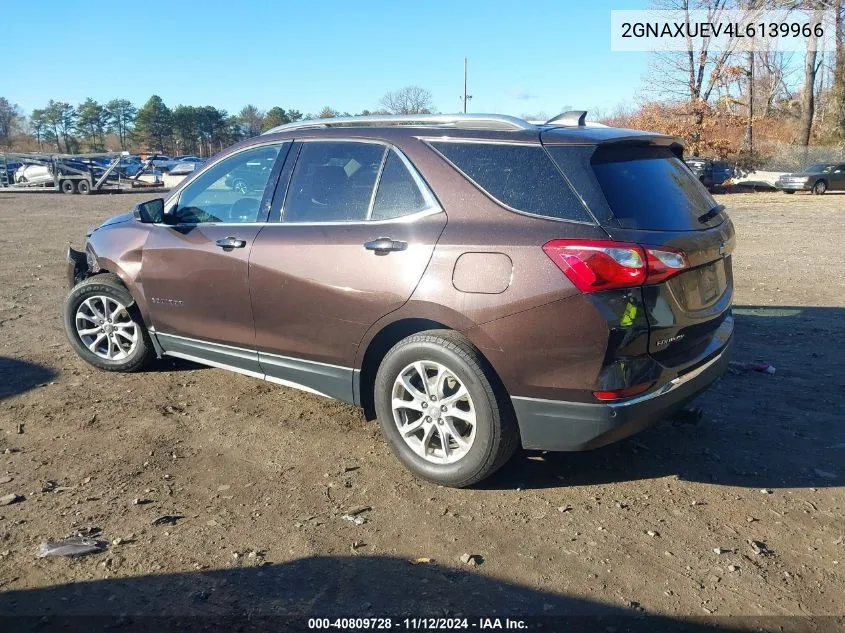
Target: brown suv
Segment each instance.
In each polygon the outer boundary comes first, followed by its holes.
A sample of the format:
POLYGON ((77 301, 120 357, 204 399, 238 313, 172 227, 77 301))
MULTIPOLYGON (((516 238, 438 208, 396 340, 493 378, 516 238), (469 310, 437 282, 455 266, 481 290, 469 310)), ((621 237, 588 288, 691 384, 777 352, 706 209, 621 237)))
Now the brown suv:
POLYGON ((286 125, 227 149, 185 180, 165 199, 152 200, 90 232, 85 252, 69 251, 71 291, 64 310, 68 339, 84 359, 101 369, 132 372, 154 356, 168 355, 226 369, 355 404, 377 419, 394 453, 414 474, 444 485, 465 486, 483 479, 505 463, 517 448, 566 451, 596 448, 641 430, 689 401, 719 376, 727 366, 734 324, 731 316, 733 224, 686 167, 678 140, 658 134, 588 125, 582 112, 567 113, 541 125, 496 115, 378 117, 316 120, 286 125))

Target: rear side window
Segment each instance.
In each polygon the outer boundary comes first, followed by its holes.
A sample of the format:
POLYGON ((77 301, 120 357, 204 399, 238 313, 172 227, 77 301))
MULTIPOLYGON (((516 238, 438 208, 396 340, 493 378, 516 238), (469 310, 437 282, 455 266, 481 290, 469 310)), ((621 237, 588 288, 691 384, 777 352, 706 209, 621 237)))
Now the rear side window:
POLYGON ((431 142, 432 146, 490 196, 515 210, 556 219, 584 222, 594 222, 588 212, 540 145, 533 146, 483 143, 431 142))
POLYGON ((366 219, 378 174, 386 148, 380 144, 353 142, 305 142, 302 147, 293 172, 283 212, 283 222, 294 223, 361 221, 366 219))
MULTIPOLYGON (((623 228, 647 230, 681 231, 703 229, 722 223, 721 215, 717 214, 703 222, 698 219, 718 204, 705 188, 678 157, 668 148, 648 146, 610 146, 598 146, 590 161, 591 166, 606 199, 617 220, 623 228)), ((549 153, 556 159, 567 156, 564 148, 549 147, 549 153)))
POLYGON ((386 160, 376 195, 371 216, 371 220, 384 220, 412 214, 424 210, 427 205, 425 200, 416 183, 401 159, 394 151, 390 151, 386 160))

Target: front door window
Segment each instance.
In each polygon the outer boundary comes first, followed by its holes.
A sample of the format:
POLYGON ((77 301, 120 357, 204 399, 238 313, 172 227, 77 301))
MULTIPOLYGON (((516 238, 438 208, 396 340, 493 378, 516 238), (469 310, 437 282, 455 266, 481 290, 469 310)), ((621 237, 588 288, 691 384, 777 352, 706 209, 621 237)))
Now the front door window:
POLYGON ((226 223, 254 223, 258 219, 260 204, 274 164, 282 146, 277 144, 252 148, 230 156, 213 166, 186 187, 181 193, 176 211, 176 221, 181 224, 226 223))

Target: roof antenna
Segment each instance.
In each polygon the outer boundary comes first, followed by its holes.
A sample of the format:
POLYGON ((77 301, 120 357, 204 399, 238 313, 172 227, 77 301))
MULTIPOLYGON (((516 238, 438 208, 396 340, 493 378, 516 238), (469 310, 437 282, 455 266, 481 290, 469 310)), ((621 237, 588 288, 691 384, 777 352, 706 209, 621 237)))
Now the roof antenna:
POLYGON ((585 126, 587 111, 567 111, 556 116, 546 122, 548 124, 556 124, 562 126, 583 127, 585 126))

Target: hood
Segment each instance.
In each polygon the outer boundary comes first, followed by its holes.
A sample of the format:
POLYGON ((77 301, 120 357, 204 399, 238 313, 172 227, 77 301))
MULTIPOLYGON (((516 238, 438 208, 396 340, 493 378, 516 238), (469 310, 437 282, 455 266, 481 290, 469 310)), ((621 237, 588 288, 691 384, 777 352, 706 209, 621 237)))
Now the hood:
POLYGON ((86 236, 90 236, 94 232, 101 229, 118 224, 124 223, 134 219, 134 215, 130 212, 114 216, 106 220, 100 225, 96 227, 89 230, 86 236))

